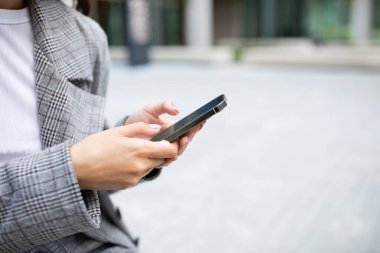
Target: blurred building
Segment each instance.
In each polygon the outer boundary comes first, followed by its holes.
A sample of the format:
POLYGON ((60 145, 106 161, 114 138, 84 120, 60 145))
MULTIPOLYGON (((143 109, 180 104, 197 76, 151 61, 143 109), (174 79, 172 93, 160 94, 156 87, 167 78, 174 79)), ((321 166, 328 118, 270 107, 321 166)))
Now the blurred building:
MULTIPOLYGON (((150 2, 151 24, 151 40, 153 45, 175 45, 208 46, 230 43, 234 41, 253 41, 263 38, 309 38, 318 43, 343 43, 368 44, 380 39, 380 0, 140 0, 150 2)), ((94 18, 98 20, 108 34, 111 45, 122 45, 124 40, 123 33, 123 0, 93 0, 94 18)))

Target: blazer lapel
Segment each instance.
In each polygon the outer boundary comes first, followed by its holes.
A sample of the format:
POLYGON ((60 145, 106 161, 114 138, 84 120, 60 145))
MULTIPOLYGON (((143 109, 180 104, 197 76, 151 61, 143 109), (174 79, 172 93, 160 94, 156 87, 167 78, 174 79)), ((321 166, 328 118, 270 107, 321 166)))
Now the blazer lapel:
POLYGON ((91 57, 87 49, 85 41, 76 23, 72 13, 59 0, 30 0, 29 5, 34 32, 34 67, 35 73, 38 114, 40 126, 40 131, 43 149, 67 140, 71 140, 76 141, 93 132, 99 131, 98 122, 94 122, 97 117, 102 117, 102 109, 97 108, 104 105, 103 99, 91 94, 87 93, 70 83, 69 80, 85 80, 91 83, 92 79, 91 57), (91 104, 96 104, 93 110, 82 112, 80 110, 91 104), (77 124, 89 124, 88 130, 83 127, 79 132, 77 124), (90 115, 88 119, 84 117, 90 115))
POLYGON ((79 27, 81 25, 77 23, 72 11, 59 0, 30 0, 30 10, 34 31, 35 43, 40 49, 46 57, 58 71, 59 73, 68 79, 92 79, 92 70, 87 67, 91 65, 91 56, 87 48, 86 42, 79 27))

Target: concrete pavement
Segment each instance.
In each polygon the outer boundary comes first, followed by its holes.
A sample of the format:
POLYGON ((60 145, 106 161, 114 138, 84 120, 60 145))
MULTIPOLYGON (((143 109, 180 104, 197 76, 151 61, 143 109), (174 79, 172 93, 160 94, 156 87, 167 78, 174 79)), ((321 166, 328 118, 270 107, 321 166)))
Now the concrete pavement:
POLYGON ((348 69, 281 68, 238 65, 174 64, 161 64, 138 68, 127 68, 119 62, 115 62, 112 71, 106 111, 110 123, 150 102, 168 98, 174 100, 184 116, 208 100, 222 93, 227 95, 229 104, 225 111, 208 121, 201 133, 193 141, 184 155, 175 163, 166 169, 159 179, 116 194, 113 197, 134 233, 141 236, 141 253, 187 253, 202 252, 234 253, 271 252, 294 253, 299 252, 322 253, 380 252, 380 205, 378 200, 380 192, 380 74, 372 71, 348 69))

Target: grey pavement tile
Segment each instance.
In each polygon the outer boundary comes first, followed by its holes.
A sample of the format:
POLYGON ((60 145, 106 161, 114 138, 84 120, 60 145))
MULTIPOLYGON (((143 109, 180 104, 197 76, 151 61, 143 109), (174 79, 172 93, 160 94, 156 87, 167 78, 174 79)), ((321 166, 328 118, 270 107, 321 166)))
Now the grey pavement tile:
POLYGON ((208 100, 222 93, 227 95, 229 104, 224 112, 209 120, 202 131, 193 141, 184 155, 180 159, 165 170, 159 179, 116 194, 113 197, 133 231, 141 237, 141 249, 142 253, 242 252, 275 252, 290 253, 299 252, 322 253, 380 252, 380 204, 377 200, 380 192, 380 75, 375 72, 347 69, 315 69, 248 66, 244 65, 156 64, 139 68, 128 68, 116 61, 112 70, 106 110, 109 120, 112 124, 125 114, 133 112, 149 102, 171 98, 181 110, 183 117, 208 100))

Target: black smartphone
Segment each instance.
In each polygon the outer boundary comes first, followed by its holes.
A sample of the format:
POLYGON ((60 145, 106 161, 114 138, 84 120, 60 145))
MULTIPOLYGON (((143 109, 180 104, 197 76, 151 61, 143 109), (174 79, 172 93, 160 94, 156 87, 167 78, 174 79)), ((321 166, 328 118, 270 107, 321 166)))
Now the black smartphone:
POLYGON ((166 129, 159 133, 150 140, 153 141, 157 141, 166 140, 171 142, 177 139, 186 133, 194 127, 208 119, 212 116, 221 111, 227 106, 227 100, 225 95, 220 95, 189 115, 174 124, 166 129))

